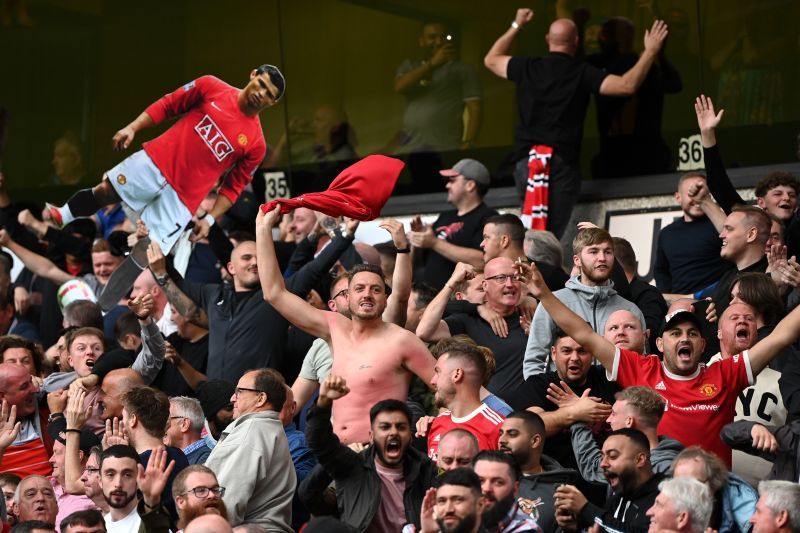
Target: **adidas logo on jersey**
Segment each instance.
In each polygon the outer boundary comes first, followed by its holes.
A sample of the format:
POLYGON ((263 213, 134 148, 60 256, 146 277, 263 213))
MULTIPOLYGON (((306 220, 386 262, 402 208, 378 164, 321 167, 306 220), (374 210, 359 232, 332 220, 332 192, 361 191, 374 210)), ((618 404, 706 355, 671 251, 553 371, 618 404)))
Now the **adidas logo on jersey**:
POLYGON ((655 387, 656 390, 665 390, 667 389, 663 381, 663 380, 659 382, 655 387))

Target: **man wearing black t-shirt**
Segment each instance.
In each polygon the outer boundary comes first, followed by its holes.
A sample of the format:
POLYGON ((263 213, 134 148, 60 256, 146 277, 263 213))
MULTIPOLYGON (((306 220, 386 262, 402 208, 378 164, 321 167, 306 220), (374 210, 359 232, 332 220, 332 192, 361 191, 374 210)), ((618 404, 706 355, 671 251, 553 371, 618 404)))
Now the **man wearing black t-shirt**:
POLYGON ((417 272, 416 281, 423 281, 440 290, 452 274, 457 262, 464 262, 478 268, 483 266, 483 252, 480 247, 483 237, 482 233, 486 220, 498 213, 483 202, 483 198, 488 191, 491 180, 488 169, 481 163, 473 159, 462 159, 451 169, 443 170, 439 173, 446 178, 447 200, 456 210, 443 212, 433 225, 423 225, 418 215, 411 225, 411 245, 425 252, 423 269, 417 272))
POLYGON ((645 32, 643 52, 635 65, 622 76, 610 74, 575 58, 579 40, 577 28, 570 19, 558 19, 552 23, 546 37, 549 53, 542 58, 514 57, 507 55, 517 33, 533 20, 534 14, 530 8, 518 9, 510 28, 499 37, 487 54, 484 60, 486 67, 499 77, 513 81, 517 86, 518 119, 515 134, 514 156, 517 163, 515 178, 519 192, 523 195, 529 176, 528 162, 538 153, 549 153, 549 195, 544 204, 547 228, 560 238, 568 224, 572 210, 580 191, 579 155, 584 121, 591 94, 600 94, 608 96, 629 96, 635 93, 645 78, 667 35, 667 29, 663 21, 656 21, 650 31, 645 32), (538 152, 533 149, 545 147, 538 152))

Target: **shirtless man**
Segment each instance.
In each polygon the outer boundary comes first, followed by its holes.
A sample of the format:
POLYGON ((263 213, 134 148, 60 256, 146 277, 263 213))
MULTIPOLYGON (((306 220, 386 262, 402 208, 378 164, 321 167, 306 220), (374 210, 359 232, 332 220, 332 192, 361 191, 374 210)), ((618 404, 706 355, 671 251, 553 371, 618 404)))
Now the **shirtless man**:
POLYGON ((345 378, 352 392, 335 403, 333 409, 334 432, 346 444, 357 442, 364 443, 369 441, 369 408, 379 401, 390 398, 406 401, 412 372, 428 384, 432 378, 435 361, 422 342, 411 332, 382 320, 387 298, 384 279, 378 268, 360 264, 351 271, 348 292, 348 302, 351 318, 329 311, 323 311, 313 307, 304 300, 286 290, 276 257, 271 228, 280 220, 280 209, 276 208, 265 214, 260 211, 256 220, 258 270, 265 299, 287 319, 296 326, 312 335, 322 338, 332 346, 334 357, 331 373, 345 378))

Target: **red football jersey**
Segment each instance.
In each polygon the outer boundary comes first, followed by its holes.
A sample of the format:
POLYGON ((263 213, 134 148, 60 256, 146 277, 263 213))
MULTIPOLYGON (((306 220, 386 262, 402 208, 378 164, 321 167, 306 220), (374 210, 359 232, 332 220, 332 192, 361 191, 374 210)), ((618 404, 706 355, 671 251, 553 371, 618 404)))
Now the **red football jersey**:
POLYGON ((499 433, 504 417, 490 408, 485 404, 481 403, 479 407, 465 417, 459 418, 454 418, 450 411, 444 411, 435 418, 428 432, 428 454, 433 461, 437 461, 437 455, 439 442, 444 434, 455 428, 467 430, 477 438, 480 450, 498 450, 499 433))
POLYGON ((643 356, 637 353, 618 348, 614 359, 614 370, 609 377, 624 387, 642 385, 655 389, 667 403, 665 411, 658 428, 658 433, 676 439, 686 446, 697 445, 718 455, 730 469, 732 451, 719 437, 723 425, 733 422, 738 394, 754 382, 747 351, 710 366, 701 364, 691 376, 678 376, 668 371, 657 356, 643 356))
POLYGON ((184 115, 159 137, 142 145, 145 151, 173 188, 192 214, 221 176, 225 176, 220 192, 234 203, 265 156, 266 146, 258 115, 248 116, 241 112, 237 101, 240 90, 212 76, 203 76, 156 101, 145 110, 156 124, 168 118, 184 115))

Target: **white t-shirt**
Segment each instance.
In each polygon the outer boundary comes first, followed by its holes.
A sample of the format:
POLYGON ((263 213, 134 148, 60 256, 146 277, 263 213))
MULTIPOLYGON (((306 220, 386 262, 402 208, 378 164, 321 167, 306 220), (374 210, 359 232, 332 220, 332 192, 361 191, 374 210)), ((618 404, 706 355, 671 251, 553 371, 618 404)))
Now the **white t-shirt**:
POLYGON ((108 533, 138 533, 141 523, 141 519, 135 506, 134 509, 124 518, 118 521, 113 521, 110 513, 103 516, 104 517, 106 528, 108 533))

